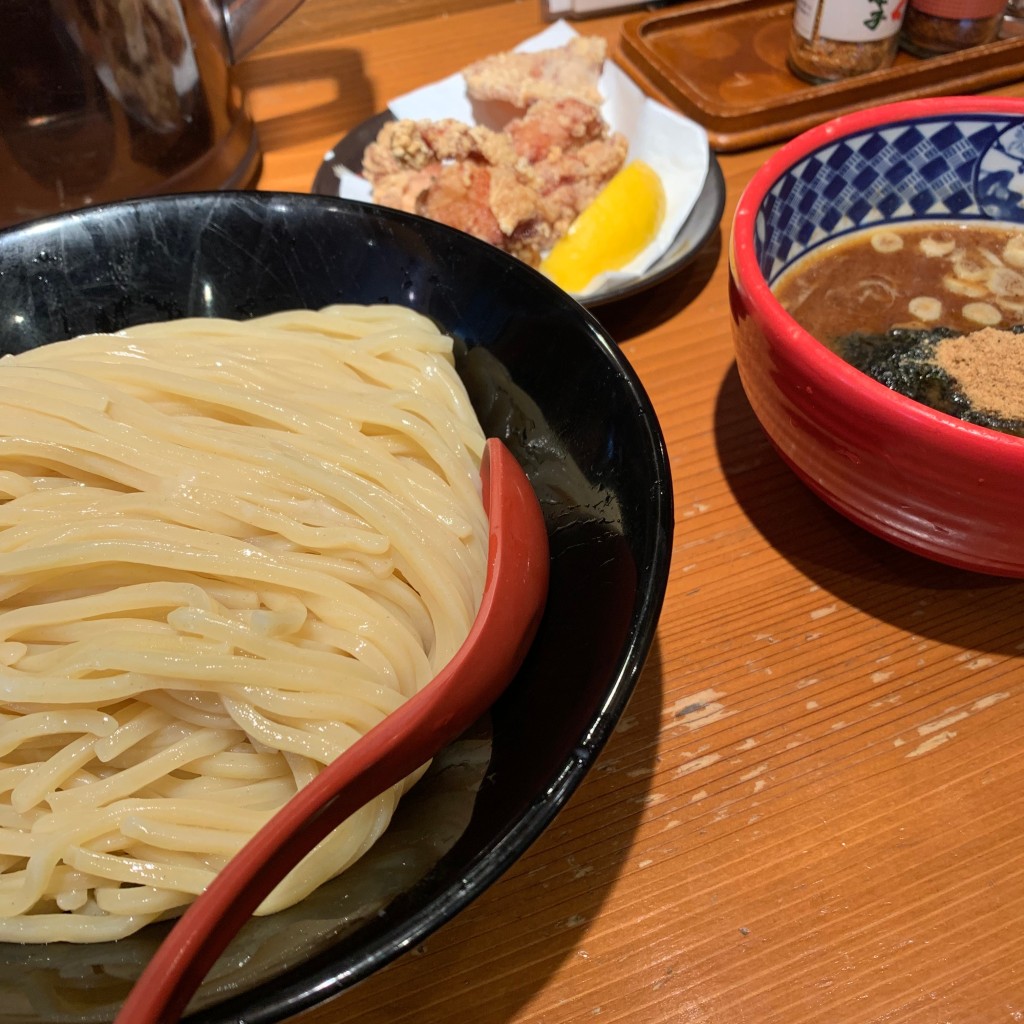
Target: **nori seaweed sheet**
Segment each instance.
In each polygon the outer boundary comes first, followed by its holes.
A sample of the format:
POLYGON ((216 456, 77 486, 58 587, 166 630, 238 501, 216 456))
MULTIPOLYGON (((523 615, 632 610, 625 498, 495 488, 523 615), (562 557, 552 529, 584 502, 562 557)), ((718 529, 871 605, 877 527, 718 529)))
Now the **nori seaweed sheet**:
MULTIPOLYGON (((1024 436, 1024 420, 1001 417, 990 411, 976 409, 955 378, 935 363, 935 348, 942 339, 956 336, 962 332, 940 327, 930 330, 895 328, 883 334, 852 333, 837 340, 831 347, 847 362, 893 390, 924 404, 965 421, 1014 435, 1024 436)), ((1024 332, 1024 325, 1011 328, 1014 333, 1024 332)))

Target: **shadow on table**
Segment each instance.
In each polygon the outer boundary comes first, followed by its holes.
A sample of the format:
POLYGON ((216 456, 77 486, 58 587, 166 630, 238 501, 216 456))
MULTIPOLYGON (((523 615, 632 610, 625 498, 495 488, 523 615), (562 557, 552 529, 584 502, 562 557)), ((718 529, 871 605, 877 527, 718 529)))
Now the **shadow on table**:
POLYGON ((357 1020, 362 1024, 386 1024, 417 1017, 432 1020, 444 1020, 496 1024, 517 1016, 573 956, 586 956, 586 933, 625 867, 649 796, 656 763, 663 688, 660 655, 656 641, 625 713, 596 763, 561 813, 514 866, 470 906, 421 945, 321 1009, 316 1021, 357 1020))
POLYGON ((326 37, 381 30, 386 27, 437 17, 445 17, 483 7, 495 6, 501 0, 402 0, 392 4, 368 3, 363 0, 304 0, 301 9, 283 21, 257 50, 274 50, 314 44, 326 37))
POLYGON ((1012 625, 1024 621, 1024 582, 989 576, 939 564, 904 550, 853 524, 812 493, 781 460, 765 435, 748 402, 734 363, 722 382, 715 407, 715 436, 719 457, 727 481, 739 505, 769 544, 829 593, 875 617, 913 634, 966 648, 1006 654, 1019 654, 1020 634, 1012 625), (962 615, 968 598, 972 615, 962 615))
MULTIPOLYGON (((235 70, 235 79, 248 95, 263 152, 269 152, 327 137, 341 138, 348 129, 373 115, 378 108, 373 86, 366 74, 361 54, 357 50, 328 48, 278 54, 262 57, 257 54, 241 62, 235 70), (265 110, 261 90, 275 88, 274 114, 270 117, 265 110)), ((318 167, 310 166, 309 177, 311 182, 318 167)))
POLYGON ((722 229, 718 227, 695 259, 676 273, 648 289, 632 297, 622 299, 597 308, 592 313, 617 343, 624 343, 670 319, 692 303, 702 292, 712 278, 722 252, 722 229))

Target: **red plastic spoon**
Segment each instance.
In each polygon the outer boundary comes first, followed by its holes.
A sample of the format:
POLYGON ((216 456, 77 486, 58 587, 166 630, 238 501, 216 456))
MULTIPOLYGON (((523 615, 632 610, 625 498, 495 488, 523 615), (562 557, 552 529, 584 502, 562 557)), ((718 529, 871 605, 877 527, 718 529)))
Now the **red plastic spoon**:
POLYGON ((133 987, 114 1024, 152 1024, 177 1021, 198 985, 232 938, 272 889, 315 845, 365 803, 410 774, 471 725, 496 700, 521 664, 539 623, 548 587, 549 556, 546 532, 537 498, 517 461, 499 440, 488 440, 481 471, 484 500, 490 521, 487 579, 480 609, 467 639, 449 664, 427 685, 331 763, 268 821, 226 866, 180 918, 133 987))

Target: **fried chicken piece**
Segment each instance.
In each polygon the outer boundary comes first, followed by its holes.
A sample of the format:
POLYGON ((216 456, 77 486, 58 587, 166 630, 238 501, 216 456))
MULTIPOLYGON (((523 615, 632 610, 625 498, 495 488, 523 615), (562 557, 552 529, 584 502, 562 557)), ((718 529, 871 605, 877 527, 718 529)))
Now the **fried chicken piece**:
POLYGON ((494 167, 470 161, 462 163, 441 165, 432 186, 420 194, 414 208, 416 213, 469 233, 533 265, 539 262, 540 253, 550 244, 551 230, 547 219, 545 202, 538 193, 521 183, 511 167, 494 167))
POLYGON ((403 170, 417 170, 439 161, 478 158, 494 163, 510 159, 509 147, 500 134, 478 126, 467 125, 455 119, 447 118, 436 121, 403 119, 386 123, 373 143, 363 152, 363 172, 371 180, 403 170))
POLYGON ((521 171, 534 190, 546 199, 547 219, 554 239, 561 237, 575 219, 622 166, 627 154, 628 142, 620 133, 610 132, 597 108, 577 100, 568 99, 557 101, 541 101, 531 106, 524 117, 508 123, 505 130, 518 157, 529 165, 521 171))
POLYGON ((524 108, 539 100, 580 99, 599 107, 602 101, 598 84, 607 49, 606 41, 600 37, 576 36, 564 46, 530 53, 510 51, 485 58, 466 67, 463 71, 469 97, 478 100, 499 100, 524 108))
POLYGON ((363 155, 363 174, 374 186, 374 201, 383 205, 416 213, 420 196, 436 184, 444 161, 461 163, 472 158, 485 163, 496 162, 508 159, 508 155, 495 151, 496 141, 486 137, 497 134, 467 125, 454 119, 444 119, 436 121, 403 119, 386 123, 373 143, 368 146, 363 155))
POLYGON ((491 182, 490 168, 483 163, 468 162, 437 165, 432 184, 417 196, 412 211, 421 215, 459 229, 501 248, 505 247, 506 237, 489 205, 491 182))
POLYGON ((556 151, 572 149, 589 142, 606 138, 609 134, 608 127, 597 107, 580 100, 567 98, 555 101, 540 101, 530 107, 523 116, 508 122, 502 133, 508 137, 517 156, 533 163, 547 159, 556 151))
POLYGON ((423 215, 475 235, 534 265, 623 164, 627 145, 623 136, 610 132, 596 107, 576 99, 538 102, 500 132, 455 121, 398 121, 387 124, 364 153, 363 172, 372 185, 374 202, 423 215))

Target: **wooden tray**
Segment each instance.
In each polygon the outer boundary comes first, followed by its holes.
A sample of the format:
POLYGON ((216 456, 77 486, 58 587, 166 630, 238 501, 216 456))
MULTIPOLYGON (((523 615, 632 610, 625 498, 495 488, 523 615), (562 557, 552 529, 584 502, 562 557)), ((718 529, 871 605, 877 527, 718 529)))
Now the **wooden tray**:
POLYGON ((795 77, 785 65, 794 4, 777 0, 705 0, 677 9, 632 17, 623 26, 619 47, 628 71, 707 129, 712 147, 720 151, 742 149, 790 137, 838 114, 892 100, 977 91, 1024 78, 1024 37, 1009 38, 947 55, 920 60, 901 51, 891 68, 824 85, 811 85, 795 77))

